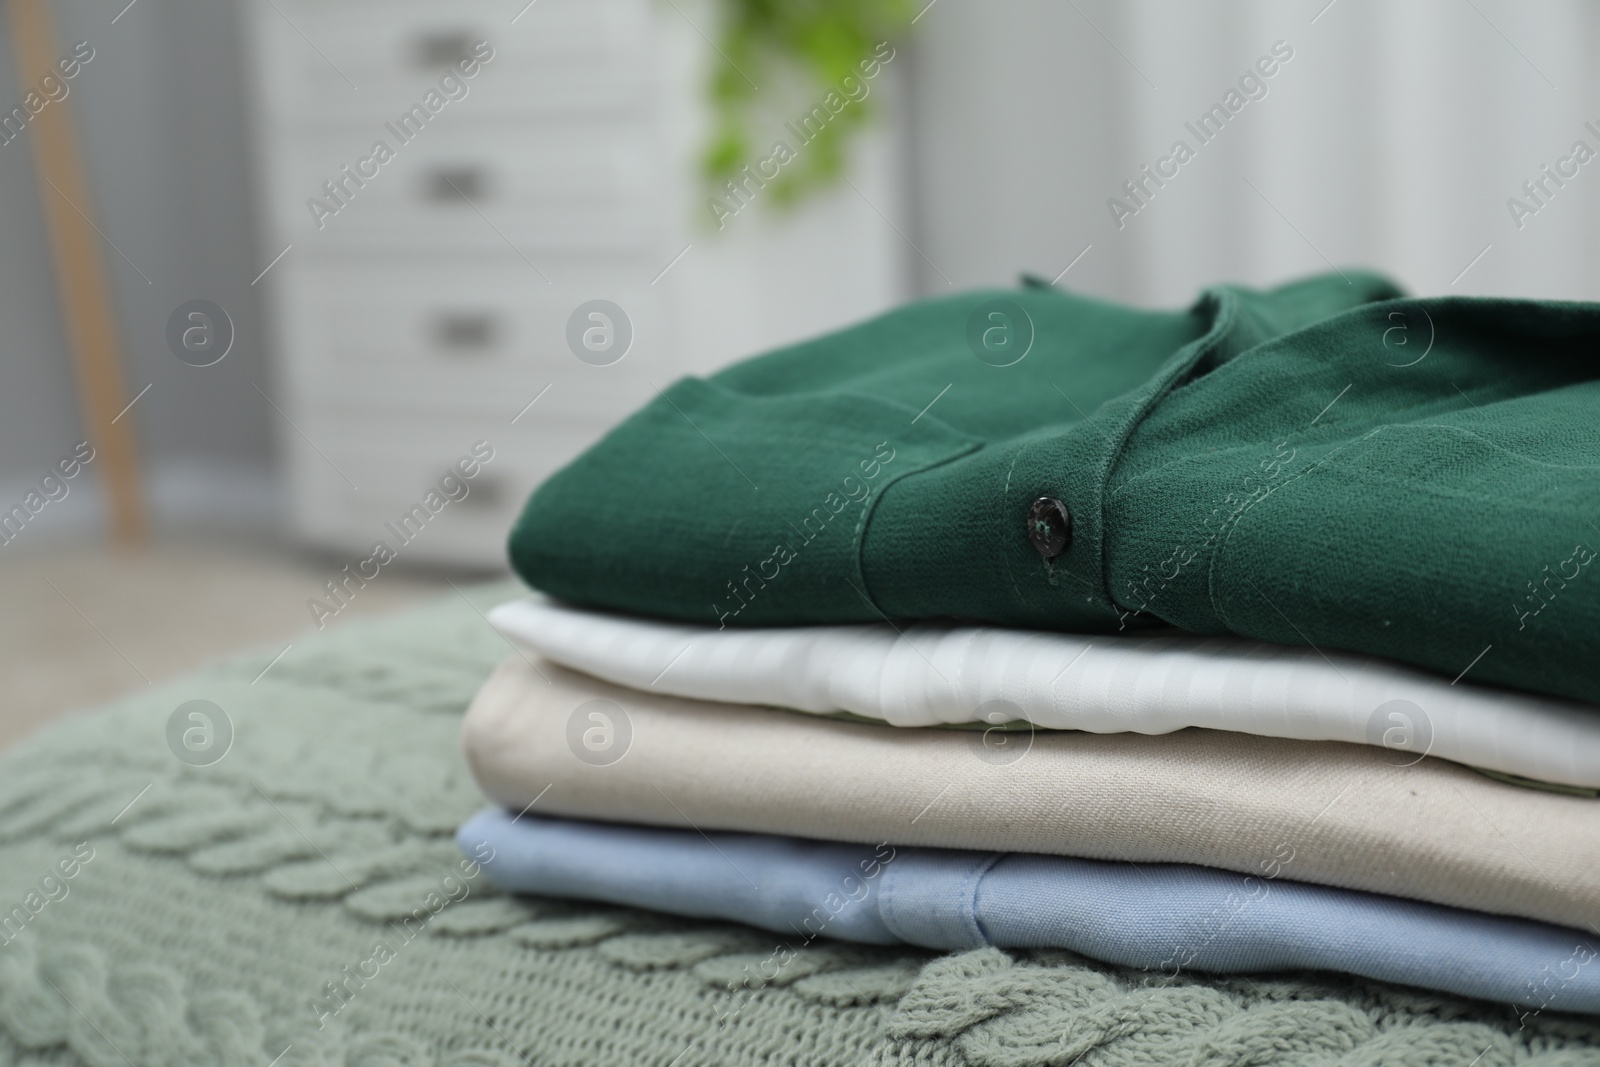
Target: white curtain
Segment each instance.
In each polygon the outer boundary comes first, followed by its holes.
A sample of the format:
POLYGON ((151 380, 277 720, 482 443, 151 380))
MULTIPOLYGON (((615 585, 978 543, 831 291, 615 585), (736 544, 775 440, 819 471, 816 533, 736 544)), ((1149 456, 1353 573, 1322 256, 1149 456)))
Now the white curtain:
POLYGON ((1519 5, 1505 0, 1307 0, 1181 4, 1157 0, 937 0, 916 22, 911 167, 916 225, 922 291, 1011 282, 1021 269, 1052 278, 1088 248, 1059 284, 1141 304, 1183 304, 1205 285, 1224 280, 1265 285, 1309 273, 1362 265, 1385 271, 1414 292, 1495 294, 1578 299, 1600 299, 1600 77, 1592 60, 1600 8, 1574 0, 1519 5), (1207 144, 1187 129, 1281 41, 1293 56, 1236 98, 1245 101, 1207 144), (1177 172, 1136 204, 1122 190, 1148 165, 1177 172), (1160 163, 1180 138, 1195 152, 1186 163, 1160 163), (1585 163, 1572 153, 1580 140, 1597 156, 1585 163), (1114 212, 1107 204, 1115 196, 1137 213, 1114 212))

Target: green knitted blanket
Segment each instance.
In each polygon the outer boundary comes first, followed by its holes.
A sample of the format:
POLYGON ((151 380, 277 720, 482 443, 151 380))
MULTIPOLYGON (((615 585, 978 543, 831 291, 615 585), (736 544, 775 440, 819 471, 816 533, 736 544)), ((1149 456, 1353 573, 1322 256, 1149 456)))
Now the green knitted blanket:
POLYGON ((481 680, 508 651, 479 613, 513 592, 502 585, 379 624, 352 625, 301 638, 268 670, 271 654, 244 657, 57 724, 7 754, 0 769, 0 1062, 36 1064, 408 1067, 769 1064, 1069 1065, 1161 1063, 1250 1064, 1600 1064, 1600 1025, 1549 1010, 1520 1017, 1510 1008, 1330 976, 1168 979, 1101 966, 1062 953, 973 952, 948 956, 812 942, 776 950, 771 936, 731 925, 683 922, 637 911, 496 895, 454 850, 451 832, 482 803, 456 749, 460 715, 481 680), (192 700, 212 701, 226 717, 190 718, 192 700))

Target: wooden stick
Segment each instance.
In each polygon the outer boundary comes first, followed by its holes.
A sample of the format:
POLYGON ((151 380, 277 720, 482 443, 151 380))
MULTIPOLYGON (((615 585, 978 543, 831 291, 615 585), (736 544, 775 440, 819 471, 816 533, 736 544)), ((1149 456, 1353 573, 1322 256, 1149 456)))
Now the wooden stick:
MULTIPOLYGON (((142 540, 146 530, 145 510, 139 483, 137 450, 129 418, 124 416, 125 392, 115 318, 97 231, 89 216, 93 203, 78 149, 68 98, 48 101, 27 125, 22 136, 31 137, 41 203, 51 241, 59 301, 73 357, 79 405, 86 432, 94 446, 108 505, 112 542, 127 545, 142 540)), ((47 73, 59 76, 58 58, 47 0, 9 0, 17 72, 24 97, 31 92, 45 99, 38 80, 47 73)))

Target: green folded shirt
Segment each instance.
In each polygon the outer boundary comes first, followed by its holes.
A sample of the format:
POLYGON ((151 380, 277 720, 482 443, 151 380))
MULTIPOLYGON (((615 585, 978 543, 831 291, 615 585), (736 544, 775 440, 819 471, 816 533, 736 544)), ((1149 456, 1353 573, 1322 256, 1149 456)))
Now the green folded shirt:
POLYGON ((1105 631, 1152 623, 1382 655, 1473 679, 1592 700, 1600 695, 1600 575, 1588 572, 1600 539, 1600 305, 1477 298, 1406 298, 1384 278, 1347 272, 1262 292, 1218 286, 1184 312, 1131 309, 1036 286, 923 301, 833 335, 763 355, 705 379, 682 379, 535 491, 509 540, 512 564, 533 587, 581 604, 720 625, 829 623, 952 616, 1020 627, 1105 631))

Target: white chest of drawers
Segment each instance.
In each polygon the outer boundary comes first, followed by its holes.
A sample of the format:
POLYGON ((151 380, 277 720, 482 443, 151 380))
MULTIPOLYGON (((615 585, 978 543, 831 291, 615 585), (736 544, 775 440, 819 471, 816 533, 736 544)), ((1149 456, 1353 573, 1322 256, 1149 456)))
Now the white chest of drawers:
POLYGON ((293 533, 303 542, 337 553, 365 556, 477 440, 496 450, 464 500, 452 504, 398 553, 411 561, 503 566, 505 536, 526 495, 538 482, 679 375, 711 371, 733 359, 874 314, 905 298, 908 275, 901 193, 886 132, 867 136, 847 185, 784 218, 756 204, 715 233, 694 171, 707 119, 700 99, 709 61, 710 11, 687 0, 466 0, 448 5, 414 0, 249 0, 245 22, 256 90, 258 181, 268 256, 282 255, 257 283, 267 290, 275 379, 260 384, 278 406, 293 533), (625 357, 602 367, 576 358, 567 341, 568 317, 594 298, 618 304, 631 322, 634 339, 625 357), (469 78, 451 69, 482 40, 493 53, 469 78))

